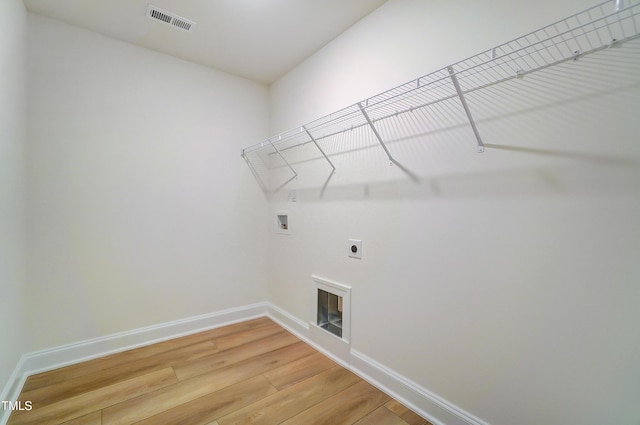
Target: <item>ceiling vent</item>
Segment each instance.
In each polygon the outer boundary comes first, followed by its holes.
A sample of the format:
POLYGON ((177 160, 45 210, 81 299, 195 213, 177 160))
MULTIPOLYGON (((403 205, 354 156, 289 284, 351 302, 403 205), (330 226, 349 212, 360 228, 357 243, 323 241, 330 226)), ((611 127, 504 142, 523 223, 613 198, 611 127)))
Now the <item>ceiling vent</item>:
POLYGON ((190 32, 192 31, 194 26, 195 26, 195 22, 175 14, 159 8, 153 5, 149 4, 147 10, 147 16, 152 19, 163 22, 185 31, 190 32))

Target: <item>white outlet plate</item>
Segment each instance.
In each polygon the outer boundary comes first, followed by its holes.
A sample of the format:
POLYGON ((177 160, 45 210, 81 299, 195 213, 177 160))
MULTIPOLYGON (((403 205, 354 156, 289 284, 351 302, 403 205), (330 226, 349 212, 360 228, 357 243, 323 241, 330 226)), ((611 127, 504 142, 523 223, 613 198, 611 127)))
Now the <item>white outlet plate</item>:
POLYGON ((349 257, 358 259, 362 259, 362 240, 350 239, 348 241, 348 253, 349 257), (355 252, 353 252, 353 247, 355 247, 355 252))

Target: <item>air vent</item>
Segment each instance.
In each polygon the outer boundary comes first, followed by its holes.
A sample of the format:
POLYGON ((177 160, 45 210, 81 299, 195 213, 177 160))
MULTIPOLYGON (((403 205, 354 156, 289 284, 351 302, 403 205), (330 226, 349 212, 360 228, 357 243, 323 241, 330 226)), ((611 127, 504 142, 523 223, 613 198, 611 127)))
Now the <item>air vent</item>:
POLYGON ((167 11, 159 8, 153 5, 149 4, 147 10, 147 16, 152 19, 160 21, 185 31, 190 32, 192 31, 194 26, 195 26, 195 22, 167 11))

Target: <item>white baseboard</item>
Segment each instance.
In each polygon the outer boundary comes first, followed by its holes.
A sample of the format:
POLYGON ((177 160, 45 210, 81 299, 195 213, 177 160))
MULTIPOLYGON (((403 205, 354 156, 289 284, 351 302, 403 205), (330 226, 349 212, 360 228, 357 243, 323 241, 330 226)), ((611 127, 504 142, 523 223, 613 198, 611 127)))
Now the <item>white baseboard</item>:
POLYGON ((309 324, 299 319, 288 312, 273 304, 268 303, 268 311, 267 315, 274 321, 305 342, 310 345, 315 349, 342 366, 349 369, 349 362, 333 350, 329 344, 325 344, 321 341, 317 341, 317 339, 312 337, 313 333, 309 324))
POLYGON ((298 337, 306 341, 309 339, 309 325, 288 312, 271 303, 267 303, 267 315, 276 322, 298 337))
MULTIPOLYGON (((301 339, 336 362, 360 376, 367 381, 436 425, 490 425, 423 387, 352 348, 347 346, 350 354, 347 359, 344 358, 343 347, 338 348, 338 353, 331 342, 314 334, 313 327, 279 307, 268 303, 268 316, 301 339)), ((333 339, 337 339, 331 335, 327 335, 333 339)))
POLYGON ((436 425, 488 425, 488 424, 416 383, 381 364, 352 348, 350 369, 361 377, 421 415, 436 425))
POLYGON ((350 360, 350 354, 351 346, 349 342, 321 328, 315 323, 310 323, 309 325, 310 333, 309 331, 310 340, 326 354, 328 353, 333 360, 347 368, 349 368, 350 360))
MULTIPOLYGON (((16 401, 25 382, 27 377, 27 374, 22 373, 24 360, 24 355, 19 361, 10 378, 7 384, 0 394, 0 401, 16 401)), ((6 411, 0 406, 0 425, 5 425, 10 415, 10 411, 6 411)))
MULTIPOLYGON (((268 303, 259 303, 169 322, 105 336, 23 355, 2 393, 2 400, 15 401, 19 394, 28 376, 76 363, 187 335, 267 315, 268 303)), ((10 412, 0 409, 0 425, 6 425, 10 412)))
POLYGON ((24 355, 24 369, 31 374, 53 369, 99 357, 167 340, 266 315, 267 307, 265 302, 187 318, 110 335, 24 355))
MULTIPOLYGON (((310 325, 274 304, 265 302, 240 307, 115 334, 41 351, 23 355, 15 369, 8 383, 0 394, 3 400, 16 400, 28 376, 34 374, 103 356, 239 322, 248 320, 266 315, 305 342, 346 368, 350 370, 424 417, 436 425, 488 425, 488 424, 401 375, 347 345, 349 355, 345 357, 342 346, 338 352, 322 338, 318 339, 310 329, 310 325)), ((6 425, 10 412, 0 410, 0 425, 6 425)))

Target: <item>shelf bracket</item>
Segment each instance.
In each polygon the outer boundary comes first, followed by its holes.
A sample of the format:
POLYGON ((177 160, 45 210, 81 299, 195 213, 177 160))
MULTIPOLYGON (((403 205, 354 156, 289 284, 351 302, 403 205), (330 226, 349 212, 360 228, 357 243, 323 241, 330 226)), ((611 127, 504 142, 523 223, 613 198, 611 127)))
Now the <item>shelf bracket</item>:
POLYGON ((269 142, 276 152, 282 159, 287 166, 293 173, 294 175, 289 179, 285 182, 276 188, 273 192, 274 193, 278 191, 287 184, 294 179, 297 178, 298 174, 297 173, 278 149, 274 143, 269 139, 269 142))
POLYGON ((361 103, 357 104, 366 120, 388 157, 390 161, 390 165, 394 164, 401 170, 411 178, 415 183, 419 183, 420 181, 417 175, 416 175, 396 160, 392 156, 381 137, 377 131, 374 125, 361 103))
POLYGON ((365 118, 368 124, 372 130, 377 139, 384 150, 388 158, 392 164, 397 164, 397 161, 393 157, 389 151, 374 125, 361 103, 358 103, 358 108, 359 106, 361 112, 365 118))
POLYGON ((334 165, 331 160, 330 160, 326 154, 319 145, 315 139, 305 126, 302 126, 303 131, 304 130, 311 140, 322 154, 327 161, 329 163, 333 170, 334 173, 336 169, 334 165))
POLYGON ((484 144, 481 138, 478 130, 471 114, 471 112, 465 98, 453 69, 450 65, 447 69, 450 75, 452 81, 462 105, 469 121, 477 141, 477 152, 481 153, 484 152, 484 144))
POLYGON ((267 193, 268 191, 265 185, 251 162, 248 158, 245 153, 245 151, 243 148, 241 155, 243 159, 244 159, 252 173, 254 177, 257 181, 263 192, 267 193))

